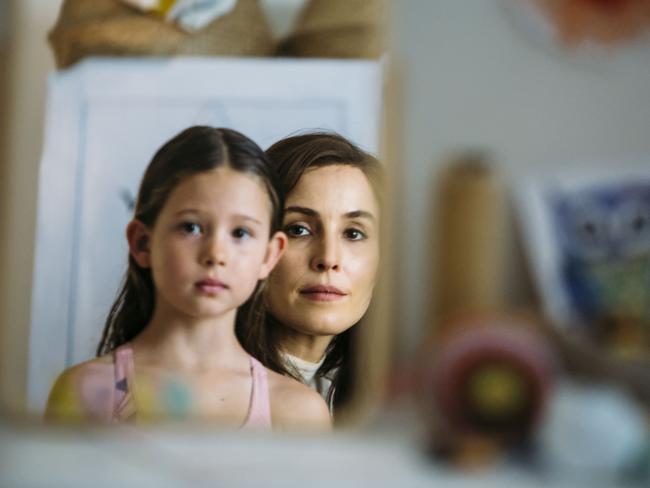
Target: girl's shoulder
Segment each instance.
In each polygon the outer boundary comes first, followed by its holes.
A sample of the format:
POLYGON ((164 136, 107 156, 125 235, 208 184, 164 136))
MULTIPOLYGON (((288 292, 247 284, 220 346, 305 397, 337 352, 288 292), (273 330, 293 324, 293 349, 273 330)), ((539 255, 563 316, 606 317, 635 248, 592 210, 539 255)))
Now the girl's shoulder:
POLYGON ((109 421, 112 415, 115 384, 115 379, 113 353, 112 353, 77 364, 63 371, 56 380, 49 394, 45 415, 45 419, 49 421, 67 421, 72 422, 95 421, 109 421))
POLYGON ((266 368, 269 388, 272 422, 276 430, 330 430, 332 423, 328 407, 320 394, 307 386, 292 378, 277 373, 266 368))

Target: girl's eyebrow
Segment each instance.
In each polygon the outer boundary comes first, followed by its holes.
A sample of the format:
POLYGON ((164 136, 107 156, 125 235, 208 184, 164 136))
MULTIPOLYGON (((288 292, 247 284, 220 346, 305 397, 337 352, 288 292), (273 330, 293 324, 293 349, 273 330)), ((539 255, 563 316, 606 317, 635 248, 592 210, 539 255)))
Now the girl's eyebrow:
MULTIPOLYGON (((313 209, 306 207, 296 206, 293 206, 285 208, 285 213, 298 213, 310 217, 318 217, 319 213, 313 209)), ((376 221, 376 219, 372 213, 364 210, 355 210, 344 214, 344 217, 352 219, 357 218, 364 218, 372 221, 376 221)))
POLYGON ((174 215, 179 216, 185 214, 195 214, 200 213, 199 210, 190 208, 186 209, 183 209, 175 213, 177 214, 174 215))
MULTIPOLYGON (((259 225, 263 225, 261 221, 251 216, 244 214, 235 214, 233 217, 253 222, 259 225)), ((180 216, 184 214, 200 214, 202 213, 199 209, 187 208, 189 209, 184 209, 177 212, 175 216, 180 216)))
POLYGON ((243 214, 238 214, 235 216, 244 220, 252 222, 259 225, 263 225, 263 223, 259 220, 251 216, 243 214))

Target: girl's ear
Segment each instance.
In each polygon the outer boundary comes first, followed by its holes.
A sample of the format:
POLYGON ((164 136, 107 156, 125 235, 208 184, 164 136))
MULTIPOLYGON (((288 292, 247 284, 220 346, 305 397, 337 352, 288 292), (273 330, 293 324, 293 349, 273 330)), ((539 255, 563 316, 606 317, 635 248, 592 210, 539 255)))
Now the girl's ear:
POLYGON ((151 232, 145 224, 135 218, 127 225, 126 233, 130 254, 139 266, 143 268, 149 268, 151 265, 151 259, 150 244, 151 232))
POLYGON ((288 239, 285 233, 278 231, 271 238, 268 244, 264 260, 262 264, 258 278, 260 280, 265 279, 270 273, 279 260, 286 248, 288 239))

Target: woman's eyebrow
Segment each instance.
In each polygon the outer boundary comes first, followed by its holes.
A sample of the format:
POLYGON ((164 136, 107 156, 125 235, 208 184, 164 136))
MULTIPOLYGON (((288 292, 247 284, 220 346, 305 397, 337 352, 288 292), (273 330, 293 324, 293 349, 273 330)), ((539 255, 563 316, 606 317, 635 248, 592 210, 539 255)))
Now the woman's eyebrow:
MULTIPOLYGON (((289 207, 285 208, 285 213, 298 213, 310 217, 317 217, 320 215, 317 211, 313 209, 308 207, 294 206, 289 207)), ((350 219, 360 218, 364 218, 372 221, 376 221, 375 216, 370 212, 363 210, 354 210, 356 211, 351 211, 344 214, 344 217, 350 219)))
POLYGON ((285 209, 285 213, 297 213, 302 214, 306 216, 313 217, 315 217, 319 215, 319 213, 313 209, 306 207, 296 206, 292 206, 290 207, 286 207, 285 209))
POLYGON ((359 218, 364 218, 372 221, 376 221, 376 219, 374 215, 370 212, 363 210, 355 210, 357 211, 352 211, 345 214, 345 217, 352 219, 359 218))

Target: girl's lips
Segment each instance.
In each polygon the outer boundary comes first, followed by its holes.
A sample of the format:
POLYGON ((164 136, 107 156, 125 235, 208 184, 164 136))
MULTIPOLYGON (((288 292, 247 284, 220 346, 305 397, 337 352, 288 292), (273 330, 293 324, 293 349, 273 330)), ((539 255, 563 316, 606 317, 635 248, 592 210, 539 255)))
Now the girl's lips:
POLYGON ((300 289, 300 294, 308 299, 316 301, 335 301, 343 298, 348 294, 335 287, 327 285, 312 285, 300 289))
POLYGON ((214 279, 206 279, 200 281, 195 284, 195 287, 205 294, 211 295, 215 295, 224 290, 229 288, 226 284, 218 280, 214 279))

